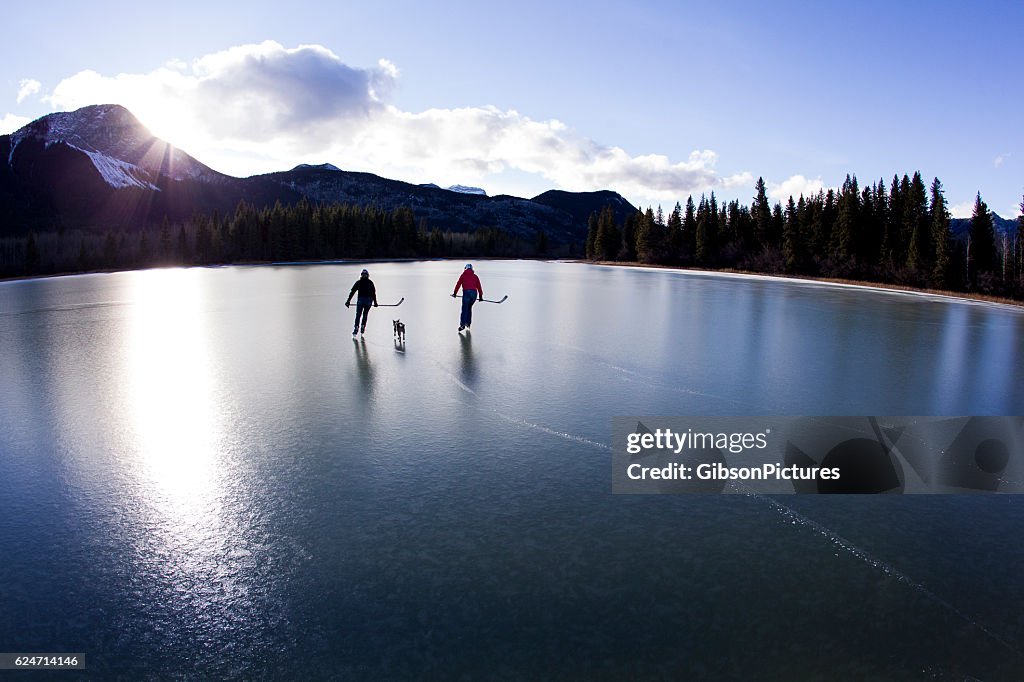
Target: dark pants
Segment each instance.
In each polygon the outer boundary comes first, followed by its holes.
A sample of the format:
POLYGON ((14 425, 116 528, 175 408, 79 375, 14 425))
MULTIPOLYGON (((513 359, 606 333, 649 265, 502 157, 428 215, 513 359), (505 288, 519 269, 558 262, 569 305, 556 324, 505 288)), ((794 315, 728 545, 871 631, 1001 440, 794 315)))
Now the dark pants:
POLYGON ((460 326, 469 326, 472 321, 472 308, 477 299, 477 290, 463 290, 462 308, 460 322, 460 326))
POLYGON ((357 298, 357 302, 353 332, 360 328, 365 332, 365 328, 369 310, 372 305, 372 299, 357 298))

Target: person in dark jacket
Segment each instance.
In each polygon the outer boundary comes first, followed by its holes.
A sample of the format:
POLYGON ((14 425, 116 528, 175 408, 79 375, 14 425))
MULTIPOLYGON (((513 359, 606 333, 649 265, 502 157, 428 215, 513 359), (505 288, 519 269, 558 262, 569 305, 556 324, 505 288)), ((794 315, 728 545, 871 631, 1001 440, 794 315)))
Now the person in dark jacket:
POLYGON ((368 270, 363 269, 360 278, 353 286, 345 303, 345 307, 350 307, 352 297, 358 292, 354 325, 352 335, 365 332, 369 308, 378 306, 375 287, 374 283, 369 278, 368 270))
POLYGON ((458 293, 461 287, 463 291, 463 298, 459 332, 470 327, 472 320, 472 308, 478 298, 483 298, 483 292, 482 285, 471 264, 466 264, 463 272, 456 284, 452 296, 455 297, 458 293))

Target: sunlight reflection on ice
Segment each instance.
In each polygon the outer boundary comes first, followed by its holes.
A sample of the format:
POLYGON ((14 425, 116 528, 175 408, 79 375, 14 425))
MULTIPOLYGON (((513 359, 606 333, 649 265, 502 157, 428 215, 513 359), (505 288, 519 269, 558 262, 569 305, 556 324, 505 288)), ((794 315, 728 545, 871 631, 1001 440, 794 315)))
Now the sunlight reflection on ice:
POLYGON ((129 342, 124 375, 129 378, 130 421, 143 470, 152 486, 161 510, 184 522, 198 521, 206 504, 215 495, 217 446, 221 431, 213 398, 214 389, 208 359, 207 337, 203 325, 204 319, 200 309, 202 300, 198 279, 186 270, 164 270, 140 273, 135 279, 137 302, 129 323, 129 342))

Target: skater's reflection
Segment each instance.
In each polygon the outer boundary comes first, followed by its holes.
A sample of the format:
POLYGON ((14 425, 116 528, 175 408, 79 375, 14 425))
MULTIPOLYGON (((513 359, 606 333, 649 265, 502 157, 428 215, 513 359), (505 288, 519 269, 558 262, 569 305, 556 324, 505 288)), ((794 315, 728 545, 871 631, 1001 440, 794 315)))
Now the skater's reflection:
POLYGON ((365 399, 361 401, 363 405, 367 405, 372 402, 374 385, 374 369, 370 359, 367 345, 364 339, 361 337, 358 339, 353 338, 353 344, 355 349, 356 363, 356 368, 358 373, 360 385, 365 399))
POLYGON ((461 357, 461 369, 462 381, 468 386, 475 388, 477 372, 474 362, 474 358, 472 346, 472 337, 468 330, 465 333, 459 334, 461 357))

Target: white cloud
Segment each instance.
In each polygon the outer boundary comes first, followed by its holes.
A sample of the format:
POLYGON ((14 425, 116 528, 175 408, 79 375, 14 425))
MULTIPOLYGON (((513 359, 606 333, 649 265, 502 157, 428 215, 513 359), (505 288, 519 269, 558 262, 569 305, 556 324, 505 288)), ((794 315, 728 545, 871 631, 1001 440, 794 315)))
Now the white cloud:
POLYGON ((997 156, 993 161, 993 168, 1000 168, 1003 164, 1003 163, 1012 155, 1008 153, 1004 153, 997 156))
POLYGON ((30 119, 18 116, 8 113, 3 116, 0 120, 0 135, 12 133, 30 122, 30 119))
POLYGON ((390 108, 358 133, 352 144, 339 151, 350 158, 359 157, 367 166, 399 172, 406 168, 422 179, 432 178, 443 185, 470 180, 476 183, 509 169, 542 176, 563 189, 582 191, 612 187, 624 194, 636 194, 655 199, 674 199, 688 192, 716 185, 720 181, 714 169, 717 158, 712 151, 694 151, 686 161, 674 162, 662 155, 632 156, 619 147, 602 145, 579 135, 558 120, 536 121, 515 111, 502 111, 492 107, 433 109, 417 114, 390 108))
POLYGON ((754 188, 756 181, 752 173, 746 171, 726 177, 722 179, 722 186, 728 189, 736 189, 740 188, 745 189, 754 188))
POLYGON ((365 119, 383 106, 379 98, 390 91, 398 72, 384 61, 375 69, 362 70, 345 66, 334 53, 318 45, 287 49, 271 40, 261 44, 235 47, 194 60, 189 66, 177 61, 147 74, 120 74, 110 77, 86 70, 61 81, 46 99, 55 109, 70 110, 92 103, 119 103, 130 109, 159 136, 168 137, 180 146, 193 145, 192 153, 201 156, 208 148, 215 156, 234 143, 267 143, 271 152, 284 140, 307 139, 310 146, 322 145, 324 128, 351 126, 352 119, 365 119))
POLYGON ((809 179, 802 175, 798 174, 792 176, 780 183, 766 183, 766 190, 769 198, 784 205, 788 202, 791 196, 796 200, 802 195, 807 199, 826 187, 821 178, 809 179))
POLYGON ((400 76, 396 66, 383 58, 374 68, 351 68, 329 49, 313 44, 290 49, 270 40, 260 44, 237 46, 184 63, 177 60, 149 73, 105 76, 92 71, 83 71, 60 82, 46 99, 55 109, 68 110, 95 103, 119 103, 131 109, 152 131, 217 169, 237 175, 280 170, 299 163, 330 162, 345 169, 362 170, 411 181, 490 186, 491 192, 512 190, 499 187, 504 172, 533 174, 567 190, 615 189, 622 193, 657 200, 672 200, 714 189, 754 185, 748 172, 722 177, 715 168, 718 156, 711 150, 695 151, 681 162, 656 154, 633 156, 621 148, 594 142, 557 119, 538 121, 516 111, 485 106, 408 112, 386 103, 400 76))
POLYGON ((956 218, 969 218, 973 215, 975 204, 975 200, 971 200, 951 205, 949 209, 951 217, 956 218))
POLYGON ((40 92, 42 85, 39 81, 32 79, 22 79, 19 84, 19 89, 16 100, 19 105, 27 98, 40 92))

